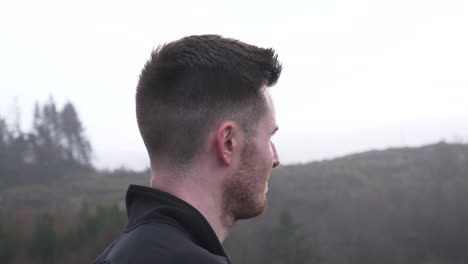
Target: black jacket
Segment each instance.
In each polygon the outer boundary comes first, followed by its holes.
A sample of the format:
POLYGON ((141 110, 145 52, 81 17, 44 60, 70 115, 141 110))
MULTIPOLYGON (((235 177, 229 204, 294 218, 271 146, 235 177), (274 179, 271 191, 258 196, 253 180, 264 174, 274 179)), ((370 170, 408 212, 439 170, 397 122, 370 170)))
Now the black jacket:
POLYGON ((126 200, 128 223, 122 235, 116 240, 96 259, 95 264, 166 264, 170 263, 205 264, 224 264, 231 263, 216 235, 206 219, 196 209, 186 202, 170 194, 151 188, 143 186, 131 185, 127 192, 126 200))

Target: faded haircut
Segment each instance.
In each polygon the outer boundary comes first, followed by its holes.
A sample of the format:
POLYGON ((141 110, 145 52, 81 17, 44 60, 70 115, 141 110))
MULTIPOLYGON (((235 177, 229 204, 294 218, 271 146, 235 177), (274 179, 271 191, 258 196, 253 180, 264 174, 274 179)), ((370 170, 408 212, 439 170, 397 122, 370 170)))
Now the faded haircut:
POLYGON ((266 111, 266 104, 263 95, 263 88, 272 86, 277 82, 282 68, 274 50, 262 48, 236 40, 215 35, 200 35, 187 37, 163 45, 154 50, 141 73, 136 92, 136 112, 139 129, 151 160, 163 160, 178 165, 188 164, 204 146, 211 128, 223 120, 231 120, 238 123, 249 137, 255 134, 256 124, 266 111))

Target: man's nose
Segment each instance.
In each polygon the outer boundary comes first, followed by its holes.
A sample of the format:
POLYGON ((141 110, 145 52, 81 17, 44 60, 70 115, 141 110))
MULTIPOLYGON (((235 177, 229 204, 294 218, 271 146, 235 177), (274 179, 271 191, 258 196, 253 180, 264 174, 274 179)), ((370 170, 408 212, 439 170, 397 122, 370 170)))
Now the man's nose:
POLYGON ((274 156, 273 160, 273 164, 272 166, 273 168, 277 167, 280 163, 279 158, 275 145, 272 143, 271 143, 274 156))

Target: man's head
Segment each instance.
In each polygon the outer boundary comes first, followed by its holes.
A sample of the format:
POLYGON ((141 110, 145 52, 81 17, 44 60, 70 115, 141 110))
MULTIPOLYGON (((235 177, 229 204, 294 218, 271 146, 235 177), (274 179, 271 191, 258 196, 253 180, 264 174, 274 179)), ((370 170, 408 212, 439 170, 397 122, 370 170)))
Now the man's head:
POLYGON ((266 103, 263 96, 263 90, 267 87, 275 84, 281 71, 281 67, 273 50, 261 48, 243 43, 239 41, 215 35, 189 36, 167 44, 154 51, 141 74, 137 89, 136 100, 137 119, 140 130, 151 160, 160 160, 178 165, 188 164, 202 147, 212 126, 221 120, 235 120, 246 130, 247 134, 252 135, 259 120, 265 112, 266 103))
POLYGON ((231 167, 230 154, 232 149, 241 150, 240 161, 235 173, 225 183, 224 202, 230 204, 224 208, 226 214, 236 214, 236 218, 246 218, 260 213, 265 206, 264 191, 271 168, 278 164, 278 157, 270 138, 276 127, 273 105, 267 88, 275 84, 281 72, 281 67, 274 50, 261 48, 238 41, 215 35, 204 35, 187 37, 164 45, 155 50, 146 64, 141 74, 137 89, 136 100, 136 109, 139 128, 153 166, 162 166, 173 169, 183 169, 190 166, 199 154, 204 150, 210 135, 213 135, 218 146, 217 153, 220 163, 231 167), (241 201, 252 204, 256 212, 246 212, 239 209, 243 207, 241 201), (242 133, 242 142, 230 139, 242 133), (255 193, 256 197, 247 199, 250 193, 255 193))

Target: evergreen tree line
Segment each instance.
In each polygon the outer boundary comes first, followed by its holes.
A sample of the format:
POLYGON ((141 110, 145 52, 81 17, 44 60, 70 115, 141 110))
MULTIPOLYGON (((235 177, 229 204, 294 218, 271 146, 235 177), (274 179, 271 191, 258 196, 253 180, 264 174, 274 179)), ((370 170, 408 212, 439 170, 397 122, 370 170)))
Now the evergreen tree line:
POLYGON ((34 110, 31 131, 21 131, 19 124, 11 128, 5 119, 0 116, 0 188, 19 184, 48 182, 64 176, 94 170, 91 163, 92 147, 84 133, 84 129, 73 103, 67 102, 60 110, 51 97, 45 104, 36 103, 34 110))
MULTIPOLYGON (((78 213, 65 212, 43 213, 35 215, 18 213, 0 216, 0 264, 24 264, 33 263, 42 264, 67 263, 71 264, 91 263, 122 231, 127 221, 125 210, 115 205, 90 209, 85 202, 78 213)), ((284 209, 278 217, 267 226, 260 230, 255 230, 253 236, 260 247, 256 252, 243 248, 243 241, 237 241, 238 252, 242 252, 239 256, 235 256, 238 263, 302 263, 317 264, 322 263, 315 247, 309 238, 304 235, 302 226, 293 217, 289 210, 284 209)))
POLYGON ((18 264, 35 263, 39 264, 70 263, 91 263, 101 249, 108 243, 121 231, 127 220, 124 210, 115 205, 104 207, 99 207, 91 211, 85 203, 79 213, 70 215, 57 213, 44 213, 33 216, 26 214, 17 214, 6 216, 0 215, 0 263, 5 264, 13 263, 18 264), (33 221, 29 221, 32 217, 33 221))

